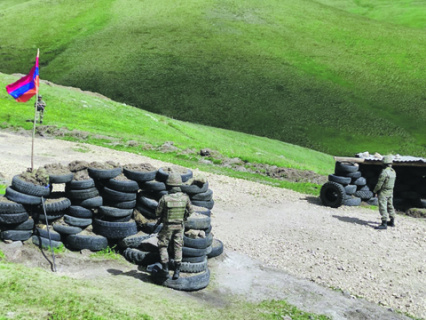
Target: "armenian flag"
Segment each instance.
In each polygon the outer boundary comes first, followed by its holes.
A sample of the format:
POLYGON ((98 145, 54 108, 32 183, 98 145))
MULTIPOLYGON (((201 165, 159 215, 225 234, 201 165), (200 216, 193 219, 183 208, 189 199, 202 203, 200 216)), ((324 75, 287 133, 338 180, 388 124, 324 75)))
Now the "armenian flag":
POLYGON ((18 102, 26 102, 32 97, 38 93, 39 83, 39 59, 38 54, 36 58, 35 64, 32 68, 29 74, 23 77, 17 81, 13 83, 6 86, 7 92, 18 102))

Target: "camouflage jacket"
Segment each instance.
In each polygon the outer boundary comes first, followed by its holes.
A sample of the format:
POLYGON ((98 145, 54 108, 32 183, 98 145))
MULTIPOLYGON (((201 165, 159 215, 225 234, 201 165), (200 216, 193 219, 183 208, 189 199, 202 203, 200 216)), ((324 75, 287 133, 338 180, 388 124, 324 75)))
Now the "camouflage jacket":
POLYGON ((182 192, 174 193, 173 194, 165 195, 159 200, 158 206, 156 210, 156 216, 162 218, 163 223, 181 223, 187 219, 194 211, 190 200, 188 195, 182 192))
POLYGON ((383 169, 380 175, 377 183, 373 191, 374 193, 378 193, 379 192, 380 194, 389 196, 393 194, 393 189, 395 184, 396 176, 395 170, 391 167, 385 167, 387 168, 383 169))
POLYGON ((46 104, 43 100, 39 100, 41 101, 37 101, 35 104, 38 112, 39 111, 44 110, 45 106, 46 108, 46 104))

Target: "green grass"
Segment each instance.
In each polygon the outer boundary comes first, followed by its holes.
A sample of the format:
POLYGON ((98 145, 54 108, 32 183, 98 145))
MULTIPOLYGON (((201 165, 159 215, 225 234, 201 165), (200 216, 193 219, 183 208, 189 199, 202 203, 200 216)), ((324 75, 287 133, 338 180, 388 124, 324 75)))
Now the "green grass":
MULTIPOLYGON (((143 155, 193 168, 271 184, 311 194, 318 194, 318 185, 306 183, 294 183, 263 177, 257 174, 238 172, 231 169, 200 163, 199 149, 210 148, 229 158, 237 157, 246 162, 252 163, 260 163, 304 170, 309 170, 325 175, 334 170, 333 158, 329 155, 272 139, 180 121, 115 102, 111 100, 72 89, 54 86, 41 83, 40 89, 44 92, 43 98, 47 101, 44 124, 66 129, 72 132, 76 130, 86 132, 87 139, 83 139, 81 135, 66 134, 61 138, 74 141, 90 143, 143 155), (173 141, 177 151, 166 154, 157 149, 167 141, 173 141), (148 145, 153 147, 148 150, 148 145)), ((27 121, 34 119, 34 109, 31 103, 17 103, 9 98, 6 92, 0 92, 0 128, 23 128, 32 131, 32 123, 27 121)), ((0 74, 0 87, 12 81, 16 77, 0 74)), ((86 152, 88 148, 76 145, 77 151, 86 152)))
POLYGON ((7 186, 3 184, 0 184, 0 195, 4 195, 6 191, 6 188, 7 186))
MULTIPOLYGON (((36 50, 40 46, 41 78, 101 93, 119 101, 172 118, 253 134, 307 147, 330 154, 343 156, 365 151, 426 156, 426 103, 422 81, 426 76, 424 65, 426 34, 426 3, 418 1, 362 0, 278 1, 192 0, 173 2, 162 0, 153 2, 129 0, 83 1, 77 6, 64 1, 45 2, 41 0, 15 1, 0 2, 0 55, 0 70, 5 73, 27 73, 33 63, 36 50), (20 27, 8 32, 18 21, 20 27), (23 16, 24 11, 32 14, 23 16)), ((58 103, 50 96, 47 104, 58 107, 58 103)))
MULTIPOLYGON (((9 319, 13 315, 13 319, 143 319, 147 320, 156 319, 220 319, 282 319, 286 314, 295 320, 313 319, 324 320, 329 318, 319 315, 304 312, 288 304, 284 301, 266 301, 259 303, 247 303, 231 297, 226 297, 235 301, 225 306, 217 307, 200 299, 196 299, 188 295, 172 293, 170 289, 143 282, 139 279, 113 276, 107 278, 85 279, 74 279, 64 276, 60 276, 38 268, 29 268, 22 265, 4 262, 0 256, 0 303, 1 311, 0 320, 9 319), (137 285, 129 284, 136 281, 137 285)), ((211 284, 205 291, 215 290, 210 288, 211 284)))
POLYGON ((120 260, 122 259, 122 255, 118 252, 116 250, 115 246, 111 247, 107 247, 99 251, 95 252, 90 255, 90 257, 104 259, 116 260, 120 260))

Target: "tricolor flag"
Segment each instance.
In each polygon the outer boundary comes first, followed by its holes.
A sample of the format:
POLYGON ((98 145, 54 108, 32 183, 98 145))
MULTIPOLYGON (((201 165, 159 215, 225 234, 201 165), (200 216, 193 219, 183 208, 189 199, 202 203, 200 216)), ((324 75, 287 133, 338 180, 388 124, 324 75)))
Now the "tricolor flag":
POLYGON ((39 58, 37 54, 35 64, 29 74, 23 77, 17 81, 13 83, 6 86, 7 92, 18 102, 26 102, 32 97, 38 93, 39 81, 39 58))

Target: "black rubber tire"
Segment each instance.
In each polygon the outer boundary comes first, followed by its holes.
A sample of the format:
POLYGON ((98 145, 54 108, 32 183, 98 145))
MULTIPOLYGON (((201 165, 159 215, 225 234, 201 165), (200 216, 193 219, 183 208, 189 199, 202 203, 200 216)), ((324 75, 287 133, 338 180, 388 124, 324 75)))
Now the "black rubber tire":
POLYGON ((70 216, 78 218, 92 218, 93 216, 93 211, 90 209, 85 208, 80 206, 70 206, 68 209, 67 214, 70 216))
POLYGON ((222 254, 224 250, 224 246, 222 241, 218 239, 214 238, 213 241, 212 245, 212 249, 210 253, 206 256, 210 259, 216 257, 222 254))
POLYGON ((123 209, 112 207, 104 206, 100 206, 98 210, 100 215, 109 217, 114 218, 121 218, 126 217, 133 214, 133 209, 123 209))
POLYGON ((91 178, 99 180, 106 179, 111 179, 116 177, 122 173, 122 168, 120 167, 115 168, 111 169, 102 169, 92 168, 88 167, 88 173, 91 178))
POLYGON ((205 256, 193 257, 182 257, 182 262, 186 262, 195 263, 203 262, 204 260, 207 256, 208 255, 203 255, 205 256))
POLYGON ((185 223, 185 228, 188 229, 204 230, 208 229, 211 225, 211 218, 205 215, 201 215, 203 216, 199 216, 196 218, 192 216, 189 217, 185 223))
POLYGON ((32 230, 5 230, 1 232, 0 236, 2 240, 21 241, 25 241, 29 239, 32 235, 33 234, 32 230))
POLYGON ((41 203, 41 197, 29 195, 19 192, 15 190, 11 187, 7 187, 6 190, 6 198, 10 200, 21 204, 28 205, 37 205, 41 203))
POLYGON ((211 210, 207 208, 203 207, 195 206, 193 206, 194 211, 197 213, 199 213, 210 217, 211 215, 211 210))
POLYGON ((55 213, 62 212, 66 210, 71 206, 71 202, 68 198, 64 197, 56 199, 49 199, 49 201, 47 203, 45 200, 45 206, 46 212, 47 214, 51 213, 55 213))
POLYGON ((138 195, 137 202, 137 203, 142 205, 144 207, 154 210, 158 207, 158 201, 157 201, 154 199, 147 197, 146 198, 146 193, 141 193, 138 195))
POLYGON ((204 249, 200 249, 187 247, 183 246, 185 247, 182 247, 182 255, 185 257, 199 257, 204 255, 208 255, 209 252, 211 252, 212 248, 210 247, 204 249))
POLYGON ((126 222, 130 221, 133 217, 133 214, 130 214, 130 215, 122 217, 116 217, 104 216, 100 216, 98 217, 100 220, 112 222, 126 222))
POLYGON ((153 171, 145 171, 147 172, 130 170, 129 169, 123 168, 123 173, 128 179, 133 180, 139 182, 143 182, 147 181, 154 180, 157 174, 157 170, 153 171))
POLYGON ((47 238, 42 237, 35 235, 32 236, 32 241, 36 246, 45 248, 49 248, 50 246, 54 248, 58 247, 64 244, 62 243, 64 242, 52 240, 51 241, 47 238))
POLYGON ((52 184, 59 184, 68 183, 72 181, 74 176, 74 174, 70 172, 69 174, 57 175, 49 175, 49 183, 52 184))
POLYGON ((0 199, 0 214, 7 214, 14 213, 18 213, 26 211, 25 206, 20 203, 18 203, 14 201, 8 199, 2 195, 3 196, 0 196, 3 200, 0 199))
POLYGON ((195 200, 191 200, 191 202, 194 206, 198 206, 203 207, 208 209, 212 209, 214 206, 214 200, 212 199, 213 200, 205 201, 195 200))
POLYGON ((118 191, 105 187, 102 192, 103 199, 107 202, 120 202, 131 201, 136 200, 137 195, 135 191, 130 193, 118 191))
POLYGON ((356 190, 357 192, 357 186, 355 185, 350 185, 352 184, 345 186, 344 188, 345 192, 347 195, 351 195, 355 194, 356 190))
POLYGON ((31 217, 29 218, 23 222, 18 224, 10 225, 11 229, 16 230, 31 230, 31 232, 34 228, 34 224, 35 225, 34 221, 31 217))
MULTIPOLYGON (((168 177, 169 177, 169 172, 163 168, 159 168, 157 173, 156 180, 163 182, 166 182, 168 177)), ((188 169, 187 169, 186 173, 181 174, 182 183, 187 181, 194 176, 192 170, 188 169)))
MULTIPOLYGON (((206 255, 204 259, 204 260, 200 262, 184 262, 182 261, 180 270, 181 272, 190 273, 197 273, 202 272, 207 270, 208 266, 208 261, 206 255)), ((174 262, 175 261, 171 260, 170 266, 173 270, 175 269, 174 262)))
POLYGON ((13 189, 22 193, 33 196, 42 197, 48 197, 50 193, 50 190, 49 185, 47 186, 34 185, 33 183, 30 183, 23 180, 18 176, 20 175, 15 175, 12 179, 12 183, 11 185, 13 189))
POLYGON ((73 180, 70 182, 66 184, 66 189, 73 190, 83 189, 87 189, 95 187, 95 181, 91 178, 84 180, 73 180))
POLYGON ((365 186, 357 186, 357 190, 360 191, 371 191, 368 185, 363 185, 365 186))
POLYGON ((67 226, 59 224, 53 224, 53 229, 57 232, 65 236, 75 234, 77 234, 83 231, 83 229, 79 227, 71 226, 67 226))
POLYGON ((125 180, 109 179, 105 184, 105 186, 113 190, 114 190, 122 192, 137 192, 139 189, 139 185, 137 181, 131 180, 125 180))
POLYGON ((105 201, 105 206, 108 206, 121 209, 134 209, 136 205, 136 200, 130 200, 132 201, 115 202, 109 201, 105 201))
POLYGON ((351 177, 352 179, 361 177, 362 175, 363 174, 359 171, 355 171, 357 172, 349 173, 345 174, 346 177, 351 177))
POLYGON ((184 241, 184 246, 186 247, 202 249, 206 249, 207 247, 211 246, 213 241, 213 237, 211 233, 210 233, 204 238, 195 238, 197 239, 190 238, 184 235, 183 239, 184 241))
POLYGON ((138 232, 137 234, 129 236, 120 240, 118 243, 118 245, 121 249, 130 248, 138 248, 142 242, 143 241, 149 238, 150 236, 149 234, 141 233, 143 232, 138 232))
POLYGON ((188 185, 184 184, 180 186, 182 192, 192 195, 193 194, 203 193, 207 191, 209 187, 209 184, 210 183, 206 182, 201 186, 200 186, 194 183, 195 184, 188 185))
POLYGON ((165 183, 155 180, 150 180, 152 181, 147 181, 140 184, 140 186, 142 190, 153 191, 163 191, 167 190, 165 183))
POLYGON ((103 198, 99 196, 95 197, 84 200, 73 200, 72 203, 74 205, 81 206, 88 209, 97 208, 103 205, 103 198))
POLYGON ((352 173, 358 171, 359 169, 359 165, 352 163, 348 163, 337 161, 336 160, 335 167, 335 171, 337 175, 341 175, 344 176, 348 173, 352 173))
POLYGON ((66 189, 66 195, 72 200, 85 200, 91 198, 93 198, 99 196, 99 192, 97 188, 95 187, 91 187, 93 188, 83 189, 66 189))
POLYGON ((328 179, 329 181, 338 183, 344 186, 350 184, 352 180, 353 179, 349 177, 339 176, 331 174, 328 177, 328 179))
POLYGON ((366 201, 370 199, 374 196, 373 192, 369 191, 362 191, 360 190, 356 192, 355 193, 354 195, 359 198, 361 198, 361 200, 366 201))
POLYGON ((67 236, 65 242, 66 246, 70 248, 70 249, 79 250, 87 249, 93 251, 98 251, 104 249, 108 247, 108 239, 100 235, 87 235, 76 234, 67 236))
MULTIPOLYGON (((34 231, 34 235, 42 237, 49 239, 49 235, 47 230, 39 228, 36 228, 34 231)), ((50 236, 51 240, 60 241, 62 241, 61 234, 53 230, 49 229, 50 236)))
POLYGON ((93 231, 97 234, 101 235, 109 239, 122 239, 132 235, 136 235, 138 231, 136 222, 133 220, 126 222, 114 222, 106 221, 98 219, 93 219, 93 231))
POLYGON ((67 215, 64 215, 64 221, 68 224, 72 226, 84 228, 92 224, 93 220, 90 218, 79 218, 67 215))
POLYGON ((325 183, 322 187, 320 191, 320 198, 323 204, 323 205, 328 206, 333 208, 337 208, 341 206, 342 205, 346 195, 344 187, 340 184, 335 182, 330 181, 325 183))
POLYGON ((352 198, 344 200, 343 205, 348 206, 359 206, 361 203, 361 198, 355 197, 352 198))
POLYGON ((354 181, 351 183, 354 184, 358 186, 363 186, 367 184, 367 182, 365 178, 364 177, 361 177, 353 179, 354 181))
POLYGON ((177 290, 184 291, 195 291, 203 289, 208 286, 210 279, 210 273, 209 269, 202 273, 190 274, 192 275, 187 277, 181 275, 178 279, 174 280, 170 278, 165 278, 161 274, 160 269, 154 268, 154 269, 151 275, 154 282, 163 286, 177 290))
POLYGON ((45 224, 46 220, 46 216, 49 223, 50 223, 63 217, 65 215, 61 214, 55 215, 49 215, 39 214, 32 217, 39 223, 45 224))
POLYGON ((145 207, 141 205, 137 205, 135 209, 141 213, 145 218, 150 219, 158 219, 155 214, 155 210, 150 209, 145 207))
POLYGON ((25 211, 26 212, 14 213, 4 214, 0 214, 0 224, 8 224, 6 225, 18 224, 22 223, 29 219, 29 216, 27 212, 25 211))
POLYGON ((127 261, 137 265, 147 266, 147 265, 158 262, 160 259, 159 253, 157 252, 147 252, 132 248, 128 248, 124 250, 123 255, 127 261))
POLYGON ((192 202, 193 201, 208 201, 212 200, 213 196, 213 191, 210 189, 209 188, 206 192, 202 193, 194 194, 190 196, 192 202))

